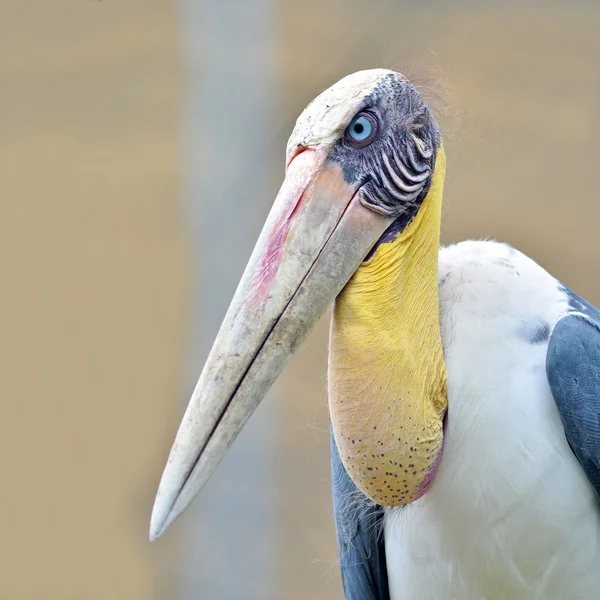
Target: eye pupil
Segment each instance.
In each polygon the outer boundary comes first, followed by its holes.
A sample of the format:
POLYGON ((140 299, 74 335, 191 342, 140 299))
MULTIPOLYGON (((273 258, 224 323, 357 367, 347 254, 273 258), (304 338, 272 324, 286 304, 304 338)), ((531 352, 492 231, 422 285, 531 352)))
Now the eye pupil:
POLYGON ((356 133, 360 134, 363 133, 364 127, 362 124, 358 123, 357 123, 354 128, 356 133))

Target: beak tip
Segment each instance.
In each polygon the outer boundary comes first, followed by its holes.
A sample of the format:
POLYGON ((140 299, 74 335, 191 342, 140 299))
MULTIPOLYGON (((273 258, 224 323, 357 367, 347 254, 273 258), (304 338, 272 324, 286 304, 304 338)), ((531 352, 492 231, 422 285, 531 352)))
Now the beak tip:
POLYGON ((181 506, 181 499, 179 494, 173 496, 164 493, 162 481, 153 506, 150 522, 149 535, 150 542, 155 541, 162 536, 181 513, 186 505, 181 506))
MULTIPOLYGON (((170 456, 160 481, 154 502, 150 519, 149 540, 153 542, 160 538, 185 509, 196 493, 190 493, 189 476, 178 456, 170 456)), ((176 440, 174 447, 178 444, 176 440)))
POLYGON ((163 531, 163 527, 164 519, 158 519, 157 516, 156 504, 154 510, 153 510, 151 519, 150 524, 149 537, 149 541, 152 542, 156 541, 162 535, 163 531))
POLYGON ((165 506, 160 490, 156 497, 152 511, 150 522, 149 538, 150 542, 156 541, 160 537, 163 535, 169 524, 169 517, 172 511, 169 507, 165 506))

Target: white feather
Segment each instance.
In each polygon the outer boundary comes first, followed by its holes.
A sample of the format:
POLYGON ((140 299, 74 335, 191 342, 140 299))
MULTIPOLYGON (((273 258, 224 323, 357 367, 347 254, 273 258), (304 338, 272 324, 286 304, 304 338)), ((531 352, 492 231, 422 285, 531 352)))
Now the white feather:
POLYGON ((465 242, 440 250, 440 317, 448 379, 448 416, 442 461, 433 487, 423 498, 401 509, 387 509, 385 527, 386 552, 392 600, 594 600, 600 597, 600 511, 595 493, 569 447, 547 381, 545 366, 547 342, 531 344, 522 333, 529 323, 547 323, 551 329, 568 308, 567 299, 556 280, 532 260, 508 246, 493 242, 465 242))

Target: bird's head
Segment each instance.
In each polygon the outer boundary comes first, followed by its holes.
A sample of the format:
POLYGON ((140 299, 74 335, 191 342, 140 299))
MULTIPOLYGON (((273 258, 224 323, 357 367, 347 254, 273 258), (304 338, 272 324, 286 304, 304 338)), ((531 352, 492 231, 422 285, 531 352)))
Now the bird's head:
POLYGON ((358 72, 344 78, 313 100, 299 117, 287 146, 286 176, 221 327, 184 416, 161 481, 152 516, 151 539, 159 537, 199 491, 286 363, 320 316, 335 299, 367 256, 381 243, 400 235, 415 219, 438 172, 445 170, 439 131, 429 109, 417 90, 403 75, 388 70, 378 69, 358 72))
POLYGON ((365 207, 394 220, 401 218, 405 225, 414 217, 429 188, 440 144, 440 133, 429 108, 418 91, 408 79, 399 73, 382 69, 356 72, 344 78, 320 95, 308 105, 298 119, 287 146, 288 165, 301 153, 308 150, 315 153, 313 158, 319 167, 340 168, 349 191, 365 207))

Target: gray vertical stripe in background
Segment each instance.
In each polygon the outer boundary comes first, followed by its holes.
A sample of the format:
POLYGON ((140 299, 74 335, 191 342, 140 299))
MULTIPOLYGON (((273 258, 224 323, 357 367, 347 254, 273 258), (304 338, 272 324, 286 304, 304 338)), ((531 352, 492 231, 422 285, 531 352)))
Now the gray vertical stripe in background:
MULTIPOLYGON (((179 0, 184 59, 184 89, 182 174, 186 224, 193 254, 194 291, 189 388, 191 392, 250 253, 275 192, 271 185, 273 169, 272 148, 264 156, 257 156, 258 141, 273 139, 270 126, 277 108, 274 71, 274 14, 271 0, 236 1, 202 0, 179 0)), ((276 540, 270 503, 274 502, 275 459, 274 442, 277 417, 275 403, 267 399, 266 404, 250 422, 199 497, 180 520, 181 549, 179 599, 246 600, 276 597, 276 540)))

